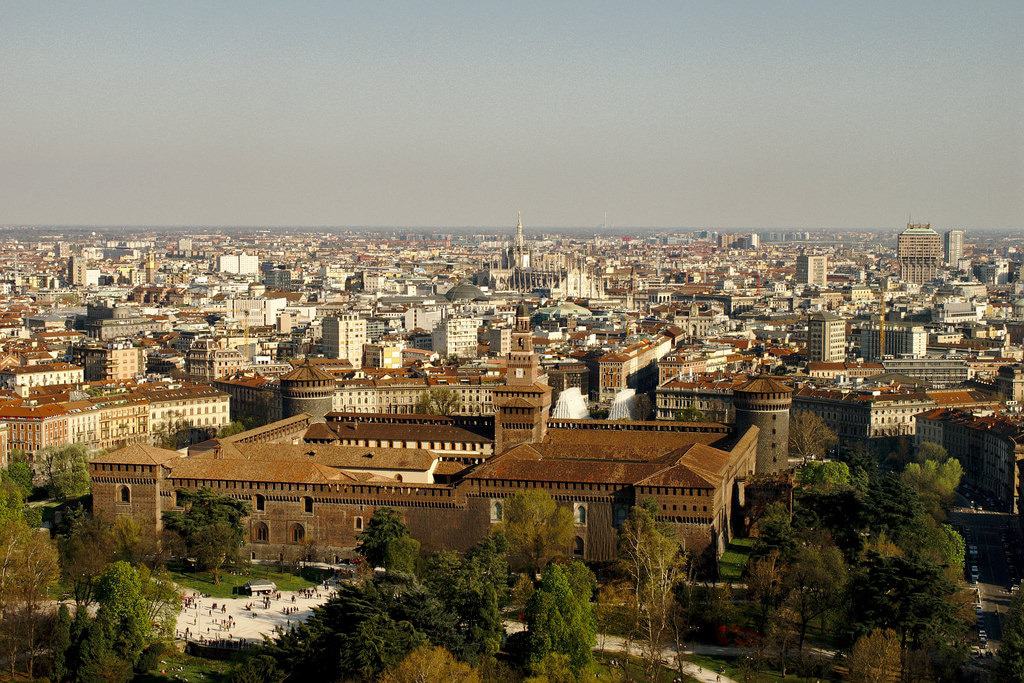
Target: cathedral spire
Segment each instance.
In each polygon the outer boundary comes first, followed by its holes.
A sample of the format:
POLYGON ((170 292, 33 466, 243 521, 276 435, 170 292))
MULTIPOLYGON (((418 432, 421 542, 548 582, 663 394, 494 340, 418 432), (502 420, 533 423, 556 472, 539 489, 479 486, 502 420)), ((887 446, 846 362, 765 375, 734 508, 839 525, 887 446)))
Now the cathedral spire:
POLYGON ((517 213, 517 222, 515 236, 515 246, 521 250, 525 245, 521 212, 521 209, 517 213))

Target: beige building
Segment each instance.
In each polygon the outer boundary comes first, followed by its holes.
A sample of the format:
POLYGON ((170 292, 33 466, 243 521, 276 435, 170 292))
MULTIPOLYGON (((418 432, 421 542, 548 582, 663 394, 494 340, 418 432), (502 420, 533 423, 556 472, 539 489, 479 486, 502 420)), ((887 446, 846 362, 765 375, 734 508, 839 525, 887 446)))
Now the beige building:
POLYGON ((103 380, 123 381, 132 379, 145 372, 145 362, 142 348, 134 347, 130 341, 123 340, 106 343, 75 346, 72 350, 72 360, 83 367, 85 381, 103 380))
POLYGON ((322 325, 322 342, 324 354, 329 357, 348 360, 354 368, 361 367, 363 359, 363 347, 367 340, 367 321, 356 314, 343 314, 324 318, 322 325))
POLYGON ((825 312, 820 312, 809 316, 808 323, 807 354, 809 360, 828 362, 842 362, 846 357, 846 321, 836 314, 825 312))
POLYGON ((13 367, 0 371, 0 387, 11 390, 27 389, 33 387, 43 386, 81 384, 84 380, 84 372, 81 366, 60 362, 17 367, 13 367))
POLYGON ((897 257, 901 279, 907 282, 922 284, 935 278, 941 268, 943 259, 943 247, 941 237, 927 224, 908 224, 907 229, 898 236, 897 257))
POLYGON ((194 342, 187 352, 185 358, 185 370, 187 374, 196 379, 211 381, 232 375, 248 367, 249 363, 237 350, 224 348, 218 341, 211 339, 199 339, 194 342))
POLYGON ((460 358, 476 358, 478 354, 478 330, 480 326, 480 319, 471 317, 449 317, 440 321, 433 330, 431 336, 432 350, 444 357, 454 356, 460 358))
POLYGON ((1003 415, 976 416, 967 411, 936 409, 916 416, 918 427, 916 440, 918 444, 928 441, 941 445, 963 465, 965 483, 994 501, 999 511, 1020 514, 1020 465, 1024 460, 1024 420, 1003 415))
POLYGON ((827 287, 827 263, 828 259, 827 255, 810 255, 802 253, 798 255, 796 265, 796 283, 815 286, 822 288, 827 287))

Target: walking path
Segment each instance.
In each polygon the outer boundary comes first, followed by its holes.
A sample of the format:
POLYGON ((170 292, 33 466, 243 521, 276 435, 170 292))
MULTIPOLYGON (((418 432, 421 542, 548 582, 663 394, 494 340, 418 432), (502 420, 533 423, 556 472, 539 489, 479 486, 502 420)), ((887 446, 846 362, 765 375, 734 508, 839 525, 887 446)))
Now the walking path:
MULTIPOLYGON (((610 653, 625 654, 635 657, 644 657, 641 647, 636 643, 628 643, 621 637, 605 634, 598 634, 595 651, 610 653)), ((683 660, 682 671, 687 675, 703 683, 738 683, 723 674, 701 667, 702 666, 683 660)), ((748 652, 739 647, 695 644, 684 648, 682 655, 697 654, 712 656, 734 656, 748 652)), ((678 669, 676 648, 665 648, 660 654, 661 661, 670 668, 678 669)), ((512 633, 526 630, 526 624, 516 621, 505 621, 506 631, 512 633)))
MULTIPOLYGON (((243 647, 248 644, 262 642, 264 636, 273 636, 295 624, 303 622, 312 614, 313 608, 326 602, 335 591, 336 587, 321 585, 313 588, 292 592, 277 592, 268 597, 209 598, 193 591, 186 591, 184 606, 177 619, 176 636, 189 641, 226 647, 243 647)), ((624 638, 599 633, 597 651, 643 657, 642 649, 635 643, 627 644, 624 638)), ((690 662, 683 661, 681 671, 702 683, 736 683, 733 679, 690 662)), ((745 652, 739 647, 695 644, 684 649, 682 654, 698 654, 714 656, 736 655, 745 652)), ((675 648, 665 648, 661 654, 661 659, 668 667, 677 668, 677 653, 675 648)), ((509 633, 525 630, 525 623, 506 620, 506 629, 509 633)))

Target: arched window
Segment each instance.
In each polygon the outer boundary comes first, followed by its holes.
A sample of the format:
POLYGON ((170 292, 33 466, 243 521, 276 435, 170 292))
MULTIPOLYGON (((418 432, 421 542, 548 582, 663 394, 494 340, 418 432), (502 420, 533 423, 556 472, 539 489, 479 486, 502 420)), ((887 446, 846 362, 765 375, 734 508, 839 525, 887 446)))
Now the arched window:
POLYGON ((493 501, 491 508, 491 522, 498 522, 502 521, 503 517, 503 506, 502 502, 498 501, 493 501))
POLYGON ((587 508, 583 505, 577 505, 575 512, 575 520, 577 524, 581 525, 585 525, 587 522, 587 508))
POLYGON ((266 501, 265 496, 256 493, 255 498, 255 510, 260 512, 265 511, 265 505, 266 501))
POLYGON ((353 521, 353 525, 354 529, 358 531, 363 529, 363 518, 360 516, 356 516, 353 521))
POLYGON ((303 542, 305 534, 304 528, 302 524, 297 523, 292 525, 291 530, 290 537, 292 543, 299 543, 303 542))
POLYGON ((401 474, 396 474, 395 477, 395 481, 400 483, 403 482, 403 478, 401 474))
POLYGON ((131 503, 131 495, 130 488, 126 485, 122 485, 120 488, 120 503, 131 503))
POLYGON ((580 537, 576 537, 574 544, 574 555, 581 557, 584 555, 584 540, 580 537))
POLYGON ((313 499, 310 497, 303 497, 303 502, 304 512, 308 514, 313 514, 313 499))
POLYGON ((269 529, 266 523, 260 522, 253 527, 253 541, 257 543, 267 543, 269 540, 269 529))

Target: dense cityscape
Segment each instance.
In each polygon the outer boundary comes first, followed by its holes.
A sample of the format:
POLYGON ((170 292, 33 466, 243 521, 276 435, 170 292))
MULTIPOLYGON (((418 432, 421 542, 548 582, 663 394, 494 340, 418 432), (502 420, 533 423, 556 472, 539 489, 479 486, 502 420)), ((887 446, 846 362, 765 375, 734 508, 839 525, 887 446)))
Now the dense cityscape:
POLYGON ((0 1, 0 682, 69 683, 1024 683, 1024 6, 1017 0, 954 2, 527 2, 35 1, 0 1))
POLYGON ((13 581, 4 603, 10 671, 98 681, 163 667, 169 641, 229 680, 278 680, 300 675, 401 680, 408 667, 455 666, 446 676, 509 680, 521 666, 539 676, 759 680, 768 673, 873 680, 989 676, 1014 662, 997 655, 1006 638, 1020 638, 1020 470, 1024 457, 1024 242, 1020 235, 908 224, 903 230, 532 230, 521 216, 505 230, 7 228, 2 248, 0 451, 10 512, 53 536, 53 550, 26 547, 22 560, 41 564, 33 589, 13 581), (102 597, 119 572, 133 576, 150 625, 103 654, 88 649, 101 618, 130 619, 102 597), (386 625, 330 616, 371 598, 386 625), (68 590, 56 626, 42 597, 68 590), (364 653, 364 626, 387 644, 382 652, 364 653), (355 639, 332 655, 321 650, 341 632, 355 639), (47 648, 64 624, 67 653, 47 648), (99 603, 93 626, 78 610, 99 603), (413 595, 431 601, 407 615, 413 595), (571 632, 545 631, 575 618, 571 632))

